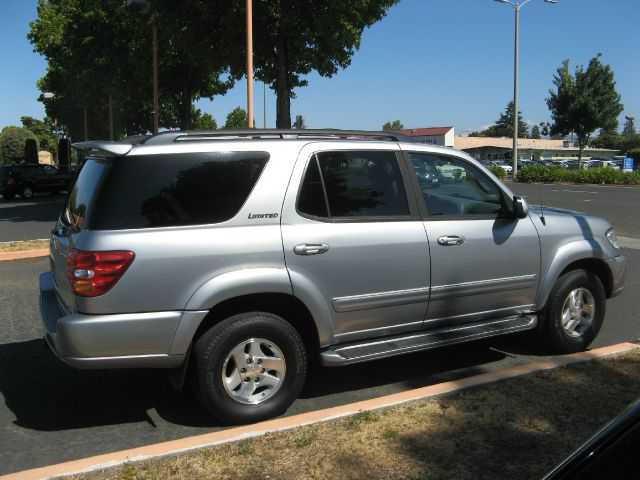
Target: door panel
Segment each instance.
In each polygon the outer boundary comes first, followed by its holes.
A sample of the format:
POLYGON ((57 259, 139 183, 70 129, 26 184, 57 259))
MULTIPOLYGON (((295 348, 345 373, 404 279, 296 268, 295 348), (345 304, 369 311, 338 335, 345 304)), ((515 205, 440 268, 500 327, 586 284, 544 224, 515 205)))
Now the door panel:
POLYGON ((406 156, 407 162, 415 171, 414 188, 422 193, 422 209, 431 253, 431 294, 424 328, 432 328, 512 315, 531 311, 539 281, 540 249, 538 234, 530 218, 516 219, 508 211, 506 194, 495 182, 473 163, 462 157, 424 152, 408 152, 406 156))
POLYGON ((283 207, 282 222, 283 243, 286 265, 291 274, 294 294, 305 286, 296 278, 305 278, 320 291, 331 317, 335 343, 421 329, 429 296, 429 266, 428 245, 423 223, 418 215, 415 199, 407 197, 408 173, 404 164, 398 162, 397 147, 370 145, 364 151, 341 150, 332 142, 325 148, 319 143, 302 148, 283 207))
POLYGON ((446 324, 453 324, 531 311, 539 279, 539 242, 536 230, 530 219, 467 219, 425 222, 431 251, 432 291, 425 324, 425 328, 432 328, 446 324), (464 237, 464 242, 456 245, 444 245, 438 242, 439 237, 454 236, 464 237))

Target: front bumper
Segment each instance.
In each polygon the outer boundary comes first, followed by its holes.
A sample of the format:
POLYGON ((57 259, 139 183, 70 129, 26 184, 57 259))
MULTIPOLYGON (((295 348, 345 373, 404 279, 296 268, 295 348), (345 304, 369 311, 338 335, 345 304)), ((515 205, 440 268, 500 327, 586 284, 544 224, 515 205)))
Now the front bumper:
POLYGON ((616 257, 606 260, 610 270, 612 277, 612 287, 611 292, 609 296, 610 298, 619 295, 623 291, 626 278, 627 259, 621 255, 616 257))
POLYGON ((66 311, 58 298, 51 273, 47 272, 40 275, 40 312, 46 341, 56 356, 66 363, 77 368, 139 368, 143 367, 170 368, 180 366, 185 359, 186 351, 172 351, 172 344, 182 316, 179 311, 108 315, 95 315, 73 314, 66 311))

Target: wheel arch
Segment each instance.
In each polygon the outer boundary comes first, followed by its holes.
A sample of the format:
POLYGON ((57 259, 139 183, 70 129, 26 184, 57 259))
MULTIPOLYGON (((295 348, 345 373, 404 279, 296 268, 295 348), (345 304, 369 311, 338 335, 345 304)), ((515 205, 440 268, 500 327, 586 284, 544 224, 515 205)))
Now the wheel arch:
POLYGON ((316 355, 319 349, 320 338, 316 323, 311 313, 301 300, 291 294, 279 293, 257 293, 238 296, 224 300, 213 307, 203 319, 195 331, 192 338, 194 342, 213 325, 233 315, 255 311, 272 313, 281 317, 297 330, 305 344, 309 357, 316 355))
POLYGON ((582 245, 573 245, 568 248, 560 249, 553 261, 541 283, 540 289, 536 298, 535 305, 536 310, 540 311, 544 309, 546 305, 552 289, 557 279, 562 275, 570 271, 578 269, 582 269, 597 276, 604 288, 607 297, 611 296, 614 282, 613 275, 607 263, 604 259, 594 256, 595 252, 592 249, 585 251, 582 245))

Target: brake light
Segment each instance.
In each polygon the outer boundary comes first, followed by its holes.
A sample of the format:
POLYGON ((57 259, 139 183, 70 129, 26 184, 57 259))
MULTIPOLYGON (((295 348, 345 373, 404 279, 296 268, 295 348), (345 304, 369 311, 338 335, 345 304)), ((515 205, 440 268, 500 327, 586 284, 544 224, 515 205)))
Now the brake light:
POLYGON ((11 185, 15 183, 15 182, 14 178, 10 177, 6 180, 7 185, 11 185))
POLYGON ((87 297, 94 297, 102 295, 109 291, 119 280, 133 261, 135 254, 130 251, 102 251, 94 252, 71 249, 67 255, 67 275, 72 291, 77 295, 87 297))

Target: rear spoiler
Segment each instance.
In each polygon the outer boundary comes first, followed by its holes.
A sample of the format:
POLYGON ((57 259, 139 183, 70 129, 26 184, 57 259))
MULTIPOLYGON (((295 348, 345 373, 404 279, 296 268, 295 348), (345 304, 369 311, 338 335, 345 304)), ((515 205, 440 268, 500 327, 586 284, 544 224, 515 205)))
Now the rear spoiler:
POLYGON ((93 155, 105 157, 118 156, 123 156, 130 152, 133 147, 133 144, 110 141, 87 141, 83 142, 73 143, 71 146, 75 149, 83 152, 88 155, 93 155))

